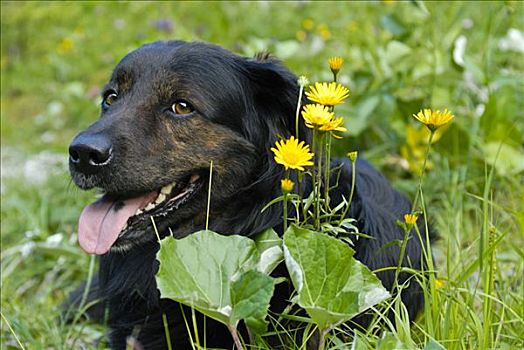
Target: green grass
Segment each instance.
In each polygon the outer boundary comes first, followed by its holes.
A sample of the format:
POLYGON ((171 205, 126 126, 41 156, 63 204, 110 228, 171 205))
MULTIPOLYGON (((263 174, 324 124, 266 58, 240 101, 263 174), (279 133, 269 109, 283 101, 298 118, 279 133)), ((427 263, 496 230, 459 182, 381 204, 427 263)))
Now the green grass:
MULTIPOLYGON (((386 337, 369 332, 357 334, 356 347, 390 347, 398 341, 405 347, 424 347, 433 340, 450 349, 524 348, 524 211, 523 150, 524 140, 524 61, 521 53, 503 48, 510 28, 524 31, 524 8, 521 2, 466 2, 428 3, 417 6, 410 2, 307 3, 229 2, 198 3, 106 2, 63 3, 1 2, 1 136, 2 158, 1 218, 1 264, 2 348, 44 349, 93 348, 104 332, 103 326, 81 323, 71 326, 59 322, 59 305, 87 275, 90 259, 79 249, 75 236, 78 214, 95 194, 81 192, 69 182, 66 165, 67 146, 74 134, 94 121, 98 114, 98 91, 121 56, 147 41, 175 39, 212 41, 240 54, 250 55, 259 50, 270 49, 298 74, 306 74, 311 81, 330 79, 325 60, 338 54, 347 60, 339 79, 351 88, 350 101, 336 111, 346 118, 347 137, 334 146, 337 155, 358 149, 390 178, 395 186, 414 199, 427 136, 410 117, 424 107, 452 109, 457 118, 433 146, 423 190, 428 213, 441 238, 433 245, 438 280, 444 286, 427 285, 428 301, 425 312, 410 329, 401 317, 388 327, 386 337), (460 35, 468 39, 463 56, 454 48, 460 35), (155 21, 170 20, 172 33, 159 28, 155 21)), ((330 346, 347 347, 354 333, 341 330, 347 334, 346 346, 332 338, 330 346)))

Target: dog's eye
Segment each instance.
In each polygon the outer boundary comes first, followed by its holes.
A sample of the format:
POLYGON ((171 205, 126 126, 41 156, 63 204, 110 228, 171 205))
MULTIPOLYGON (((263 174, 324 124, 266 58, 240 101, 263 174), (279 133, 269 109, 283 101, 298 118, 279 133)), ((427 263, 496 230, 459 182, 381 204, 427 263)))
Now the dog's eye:
POLYGON ((117 94, 113 92, 113 93, 108 94, 105 98, 103 102, 103 103, 106 107, 111 105, 117 98, 117 94))
POLYGON ((194 111, 193 107, 187 102, 182 100, 174 103, 171 108, 174 113, 176 114, 183 115, 188 114, 194 111))

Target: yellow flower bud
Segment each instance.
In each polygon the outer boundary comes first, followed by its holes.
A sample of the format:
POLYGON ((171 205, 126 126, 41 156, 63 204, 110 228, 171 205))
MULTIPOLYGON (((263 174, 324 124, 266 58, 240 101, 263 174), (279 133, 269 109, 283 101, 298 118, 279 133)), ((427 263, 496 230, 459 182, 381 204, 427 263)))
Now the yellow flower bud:
POLYGON ((404 217, 405 223, 409 226, 413 226, 415 225, 418 218, 417 215, 411 214, 405 214, 404 217))
POLYGON ((347 153, 348 158, 353 162, 355 162, 358 156, 358 152, 356 151, 351 152, 347 153))
POLYGON ((328 61, 331 71, 336 75, 340 70, 344 62, 344 59, 340 57, 330 57, 328 61))
POLYGON ((294 186, 294 182, 289 179, 282 179, 281 182, 281 186, 282 192, 287 194, 288 193, 292 191, 294 186))

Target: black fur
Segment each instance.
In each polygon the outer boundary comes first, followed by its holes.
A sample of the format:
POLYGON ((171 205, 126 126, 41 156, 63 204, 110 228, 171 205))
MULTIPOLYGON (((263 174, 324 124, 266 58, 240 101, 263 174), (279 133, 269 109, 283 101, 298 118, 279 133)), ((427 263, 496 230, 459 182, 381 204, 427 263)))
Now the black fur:
MULTIPOLYGON (((104 93, 118 91, 117 101, 104 107, 101 118, 77 137, 90 142, 109 142, 112 146, 113 157, 110 164, 94 171, 86 171, 71 164, 72 178, 82 188, 98 187, 114 198, 126 198, 154 190, 194 172, 205 178, 212 159, 214 167, 210 229, 225 234, 251 235, 273 226, 281 233, 281 208, 278 204, 261 214, 261 207, 280 194, 280 180, 283 176, 282 166, 276 165, 269 150, 279 138, 295 134, 295 112, 298 89, 295 76, 276 60, 267 55, 248 60, 211 44, 170 41, 146 45, 129 54, 119 63, 104 93), (196 108, 189 117, 179 117, 169 112, 170 105, 181 97, 196 108)), ((191 311, 170 300, 160 299, 154 277, 159 265, 155 258, 159 246, 148 222, 137 224, 131 240, 119 239, 117 243, 125 247, 122 251, 112 250, 101 257, 99 279, 96 284, 99 295, 109 306, 110 345, 115 349, 124 349, 127 337, 134 334, 144 349, 166 349, 162 313, 167 317, 174 349, 190 349, 183 313, 190 319, 191 311)), ((399 250, 397 244, 384 248, 390 241, 403 239, 403 231, 394 222, 411 210, 409 201, 390 187, 384 177, 363 160, 358 160, 356 166, 356 191, 349 215, 357 220, 358 229, 374 238, 355 241, 356 257, 372 269, 397 265, 399 250)), ((163 219, 155 218, 162 235, 168 235, 170 228, 176 237, 182 237, 204 227, 206 190, 201 189, 189 202, 163 219)), ((232 348, 232 340, 227 328, 208 318, 205 333, 207 347, 232 348)), ((341 166, 340 185, 331 195, 335 203, 348 195, 352 178, 350 161, 346 160, 333 160, 333 167, 341 166)), ((420 288, 414 281, 402 295, 412 320, 424 304, 420 288)), ((419 269, 421 264, 421 242, 417 239, 409 239, 404 264, 419 269)), ((291 288, 288 282, 278 285, 272 303, 272 310, 278 312, 286 305, 291 288)), ((382 272, 377 275, 388 289, 393 285, 394 272, 382 272)), ((310 131, 301 123, 299 132, 302 138, 309 142, 310 131)), ((286 275, 282 265, 276 272, 286 275)))

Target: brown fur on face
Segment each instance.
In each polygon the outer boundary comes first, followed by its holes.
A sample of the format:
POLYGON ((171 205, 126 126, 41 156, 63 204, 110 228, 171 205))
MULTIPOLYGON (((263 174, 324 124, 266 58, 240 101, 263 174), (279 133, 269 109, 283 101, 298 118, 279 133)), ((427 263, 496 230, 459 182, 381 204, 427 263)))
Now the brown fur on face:
MULTIPOLYGON (((262 204, 246 207, 243 203, 261 195, 269 200, 279 192, 269 176, 278 176, 268 150, 278 136, 284 136, 291 131, 286 123, 293 124, 288 118, 294 108, 292 103, 287 103, 261 117, 256 114, 265 111, 267 101, 287 100, 288 96, 272 96, 273 92, 266 89, 262 78, 260 90, 253 89, 252 74, 238 74, 238 65, 246 60, 217 47, 211 47, 209 56, 196 53, 200 44, 182 45, 177 42, 145 46, 125 57, 116 67, 102 94, 104 101, 111 95, 111 103, 103 103, 100 119, 78 135, 72 144, 95 142, 111 148, 111 159, 101 167, 88 166, 84 167, 72 162, 70 166, 73 180, 79 187, 86 189, 97 187, 113 200, 121 201, 155 191, 169 184, 185 182, 194 174, 200 177, 199 187, 190 200, 174 210, 153 216, 162 236, 171 232, 178 237, 200 228, 201 221, 193 219, 206 213, 210 165, 213 161, 212 193, 211 210, 221 214, 226 220, 212 221, 212 228, 228 233, 255 232, 260 223, 246 221, 233 226, 229 220, 236 220, 237 215, 249 208, 248 216, 257 211, 262 204), (179 100, 191 106, 193 112, 183 115, 176 114, 172 107, 179 100), (254 183, 259 187, 254 194, 245 193, 254 183), (259 111, 253 108, 260 103, 259 111)), ((149 220, 141 219, 129 233, 118 239, 114 246, 126 244, 127 249, 156 239, 149 220)), ((296 82, 283 79, 273 68, 267 70, 253 60, 253 72, 268 74, 266 78, 279 79, 296 89, 296 82)), ((267 57, 264 64, 274 64, 267 57)))

